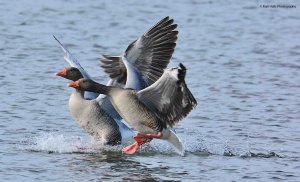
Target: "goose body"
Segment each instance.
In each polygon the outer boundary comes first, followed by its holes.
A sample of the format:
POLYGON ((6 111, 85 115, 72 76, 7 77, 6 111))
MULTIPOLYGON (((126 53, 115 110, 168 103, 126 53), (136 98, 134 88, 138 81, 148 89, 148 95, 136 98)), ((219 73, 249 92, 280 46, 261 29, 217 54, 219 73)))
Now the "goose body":
MULTIPOLYGON (((75 89, 71 95, 69 99, 69 109, 72 116, 78 124, 81 127, 89 134, 91 135, 94 140, 99 141, 104 145, 115 145, 120 143, 126 139, 122 137, 122 131, 125 128, 120 124, 104 110, 100 106, 96 99, 90 100, 84 98, 84 91, 79 90, 75 89)), ((83 77, 79 69, 73 67, 69 67, 57 73, 58 76, 61 76, 67 79, 75 81, 83 77)), ((92 94, 100 95, 96 93, 92 94)))
POLYGON ((96 100, 87 100, 83 98, 83 94, 80 90, 75 90, 70 97, 69 101, 69 105, 70 111, 73 117, 82 128, 93 137, 94 140, 99 141, 104 145, 115 145, 120 144, 122 140, 122 136, 119 127, 113 118, 100 108, 100 106, 96 100))
POLYGON ((156 123, 158 122, 156 117, 154 113, 150 112, 149 111, 147 107, 142 103, 140 102, 136 96, 136 91, 128 89, 124 89, 126 90, 119 90, 114 92, 116 93, 110 93, 113 95, 110 95, 111 101, 113 105, 121 116, 133 129, 142 133, 156 134, 158 130, 155 129, 156 123))
POLYGON ((173 131, 168 128, 173 126, 189 113, 196 105, 197 103, 195 99, 187 87, 184 81, 186 69, 181 63, 179 67, 166 70, 159 80, 150 86, 142 90, 136 90, 119 88, 100 84, 88 79, 80 79, 68 85, 80 90, 96 92, 107 95, 109 96, 110 100, 117 111, 130 126, 140 133, 135 137, 136 143, 123 149, 123 152, 131 154, 135 152, 143 143, 148 142, 155 138, 163 139, 169 141, 177 150, 182 156, 184 153, 184 149, 180 140, 173 131))

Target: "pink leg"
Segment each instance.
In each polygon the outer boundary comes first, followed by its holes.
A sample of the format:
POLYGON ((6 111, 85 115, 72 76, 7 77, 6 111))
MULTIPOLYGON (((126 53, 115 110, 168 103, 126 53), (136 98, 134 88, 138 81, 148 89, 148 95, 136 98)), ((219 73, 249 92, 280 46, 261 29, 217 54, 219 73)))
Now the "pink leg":
POLYGON ((162 135, 160 131, 159 133, 155 134, 145 134, 139 133, 134 137, 133 137, 136 142, 133 144, 126 147, 122 149, 122 152, 126 154, 132 154, 136 152, 140 147, 142 145, 149 142, 154 138, 160 138, 162 135))
POLYGON ((136 142, 133 144, 123 148, 122 151, 123 153, 128 154, 133 154, 139 149, 139 145, 138 142, 136 142))

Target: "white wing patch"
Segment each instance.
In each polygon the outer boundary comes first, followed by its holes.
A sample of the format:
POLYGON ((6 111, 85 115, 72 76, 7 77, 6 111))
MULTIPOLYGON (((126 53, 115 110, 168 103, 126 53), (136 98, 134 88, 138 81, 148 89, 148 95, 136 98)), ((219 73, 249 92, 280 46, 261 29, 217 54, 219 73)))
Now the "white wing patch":
POLYGON ((165 123, 161 125, 166 125, 172 126, 179 121, 189 113, 197 104, 197 102, 188 88, 184 80, 185 74, 185 68, 181 64, 179 68, 173 68, 166 70, 159 80, 150 86, 138 92, 137 95, 140 101, 142 102, 160 118, 161 122, 165 123))

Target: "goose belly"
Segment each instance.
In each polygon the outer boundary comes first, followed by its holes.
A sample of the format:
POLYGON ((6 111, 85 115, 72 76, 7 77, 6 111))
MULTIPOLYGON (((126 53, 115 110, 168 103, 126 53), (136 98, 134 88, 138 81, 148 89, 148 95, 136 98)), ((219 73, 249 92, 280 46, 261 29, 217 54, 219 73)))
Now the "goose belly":
POLYGON ((116 96, 111 98, 112 102, 113 105, 122 118, 135 130, 141 133, 157 133, 156 126, 156 119, 155 115, 151 112, 135 97, 131 97, 130 95, 126 94, 120 94, 116 96))
POLYGON ((69 103, 69 107, 71 114, 74 119, 79 125, 81 127, 90 135, 97 141, 102 141, 103 144, 115 144, 120 143, 121 139, 121 134, 119 130, 118 126, 112 118, 101 110, 97 102, 96 101, 88 100, 81 98, 76 97, 76 94, 70 97, 69 103))
MULTIPOLYGON (((74 119, 78 122, 80 115, 80 113, 84 107, 83 102, 83 100, 78 93, 75 92, 71 94, 69 101, 69 109, 71 114, 74 119)), ((79 123, 78 123, 79 125, 81 124, 79 123)))

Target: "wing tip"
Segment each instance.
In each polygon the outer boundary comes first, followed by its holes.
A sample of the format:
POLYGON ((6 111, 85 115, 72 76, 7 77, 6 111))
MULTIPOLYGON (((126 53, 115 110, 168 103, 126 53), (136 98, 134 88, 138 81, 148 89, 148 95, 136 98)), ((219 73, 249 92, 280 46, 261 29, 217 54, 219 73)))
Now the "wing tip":
POLYGON ((55 35, 52 35, 55 40, 56 40, 61 46, 62 44, 55 35))
POLYGON ((181 63, 179 63, 179 67, 183 70, 186 70, 186 67, 181 63))
POLYGON ((184 80, 186 73, 186 67, 181 63, 179 63, 178 74, 179 81, 180 80, 184 80))
POLYGON ((161 20, 165 21, 171 19, 169 18, 171 17, 167 16, 161 20))

